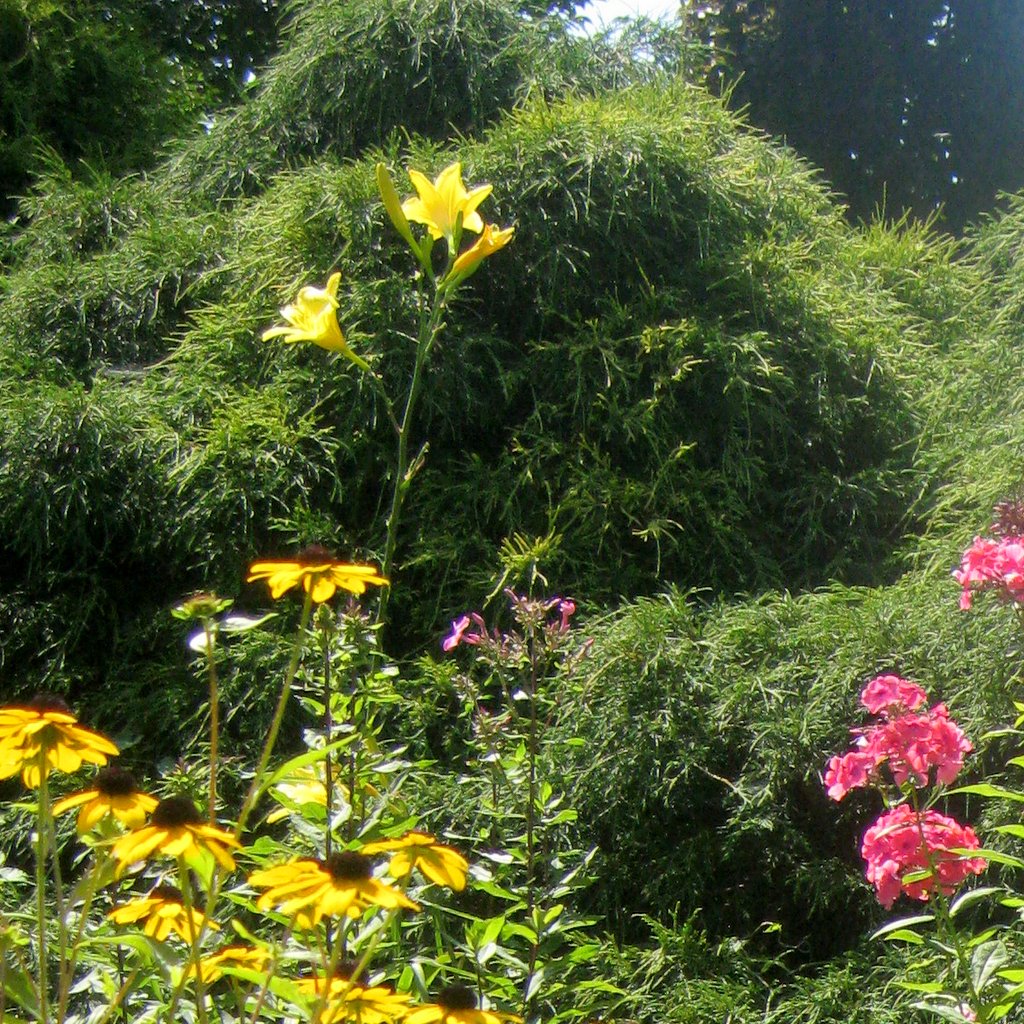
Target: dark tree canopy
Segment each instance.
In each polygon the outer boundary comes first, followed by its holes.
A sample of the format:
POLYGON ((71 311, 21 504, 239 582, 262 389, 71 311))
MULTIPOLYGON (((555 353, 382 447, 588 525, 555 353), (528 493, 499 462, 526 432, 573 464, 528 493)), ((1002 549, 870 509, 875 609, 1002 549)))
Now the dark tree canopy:
POLYGON ((719 88, 734 83, 734 103, 748 107, 751 121, 788 141, 802 155, 823 167, 836 188, 848 198, 851 216, 865 219, 882 206, 893 216, 908 208, 923 218, 942 206, 945 227, 956 230, 993 206, 996 193, 1018 189, 1024 180, 1024 6, 1014 0, 917 0, 911 3, 889 0, 709 0, 688 6, 688 21, 712 47, 710 76, 719 88))

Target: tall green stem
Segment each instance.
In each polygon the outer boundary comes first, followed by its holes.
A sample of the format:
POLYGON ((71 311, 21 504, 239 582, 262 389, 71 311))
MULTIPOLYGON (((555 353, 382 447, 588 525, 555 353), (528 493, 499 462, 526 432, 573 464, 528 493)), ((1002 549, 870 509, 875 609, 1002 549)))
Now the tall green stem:
POLYGON ((38 959, 38 990, 40 1017, 41 1024, 49 1024, 49 982, 48 957, 46 938, 46 862, 48 846, 49 820, 49 797, 46 771, 45 754, 41 751, 39 755, 39 768, 41 775, 37 808, 36 861, 36 900, 38 959))
POLYGON ((209 824, 216 825, 217 770, 217 764, 219 753, 219 704, 218 681, 214 653, 214 634, 212 622, 204 617, 203 622, 209 691, 210 735, 209 760, 209 787, 208 808, 209 824))
MULTIPOLYGON (((398 445, 391 503, 386 525, 385 549, 382 564, 382 575, 389 579, 392 572, 402 509, 407 491, 416 467, 410 467, 409 446, 412 422, 423 380, 423 372, 437 335, 440 330, 447 297, 442 278, 441 284, 436 284, 432 303, 421 319, 417 340, 416 354, 409 388, 401 421, 398 425, 398 445)), ((390 589, 385 587, 381 593, 376 619, 378 623, 385 621, 390 589)))
POLYGON ((289 664, 267 736, 251 784, 244 800, 234 832, 236 838, 240 837, 249 816, 252 812, 261 794, 263 786, 263 777, 273 751, 282 723, 301 655, 312 606, 311 594, 307 591, 305 597, 289 664))

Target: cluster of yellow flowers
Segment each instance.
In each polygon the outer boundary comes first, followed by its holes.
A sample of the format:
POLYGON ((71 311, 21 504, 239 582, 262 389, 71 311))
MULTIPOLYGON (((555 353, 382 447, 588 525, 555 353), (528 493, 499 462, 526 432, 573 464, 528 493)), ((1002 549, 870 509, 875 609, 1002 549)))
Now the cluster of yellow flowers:
MULTIPOLYGON (((118 878, 134 865, 160 855, 197 867, 207 854, 225 871, 233 870, 241 841, 229 831, 204 821, 194 803, 185 795, 159 799, 140 790, 130 773, 106 762, 120 751, 108 738, 83 726, 61 698, 43 695, 23 705, 0 708, 0 778, 20 773, 27 787, 38 789, 54 771, 73 773, 86 762, 100 767, 91 787, 58 800, 52 807, 56 815, 78 808, 77 831, 89 833, 109 817, 126 830, 109 845, 118 878)), ((250 873, 247 884, 262 892, 255 903, 258 910, 274 910, 291 919, 293 928, 310 931, 328 917, 359 918, 368 908, 418 910, 420 905, 376 875, 374 857, 389 854, 386 875, 401 883, 416 869, 430 882, 459 891, 465 889, 469 866, 460 852, 415 829, 399 837, 365 843, 358 849, 336 853, 325 860, 301 858, 250 873)), ((321 1024, 339 1024, 344 1021, 409 1022, 416 1024, 497 1024, 520 1019, 512 1015, 478 1008, 473 994, 457 988, 443 990, 436 1003, 415 1006, 408 995, 382 985, 364 986, 352 978, 334 978, 326 988, 321 1024)), ((327 601, 340 589, 356 594, 388 582, 372 566, 338 563, 322 548, 289 561, 259 561, 250 567, 249 581, 266 580, 274 599, 299 586, 317 603, 327 601)), ((116 924, 141 926, 143 934, 161 942, 175 936, 194 946, 206 931, 219 931, 219 925, 185 899, 180 889, 162 882, 144 896, 115 907, 107 916, 116 924)), ((210 985, 226 971, 258 973, 273 970, 271 950, 257 946, 229 945, 198 960, 187 969, 210 985)), ((324 986, 317 978, 296 983, 312 997, 322 997, 324 986)), ((323 785, 308 789, 312 800, 327 803, 323 785)))
MULTIPOLYGON (((476 208, 491 194, 492 185, 479 186, 468 192, 463 182, 460 162, 445 167, 433 182, 416 169, 407 172, 418 194, 401 202, 383 164, 377 167, 377 179, 385 209, 395 227, 422 261, 428 262, 423 249, 414 237, 409 225, 410 221, 424 225, 431 239, 447 243, 450 264, 444 283, 448 288, 460 283, 477 269, 483 260, 506 246, 514 236, 515 226, 504 228, 484 222, 476 208), (476 242, 462 253, 457 251, 464 230, 480 235, 476 242)), ((369 365, 350 348, 337 319, 340 272, 334 272, 324 288, 305 286, 299 290, 296 301, 281 308, 280 314, 287 324, 270 328, 262 334, 263 341, 281 337, 287 343, 307 341, 327 350, 338 352, 363 370, 370 370, 369 365)))

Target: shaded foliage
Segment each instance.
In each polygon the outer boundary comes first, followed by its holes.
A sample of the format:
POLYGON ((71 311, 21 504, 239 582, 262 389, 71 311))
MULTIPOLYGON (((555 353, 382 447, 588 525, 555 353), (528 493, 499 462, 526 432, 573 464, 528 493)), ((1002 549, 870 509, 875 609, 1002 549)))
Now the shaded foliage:
POLYGON ((1024 10, 1011 0, 983 3, 961 0, 896 3, 885 0, 844 4, 821 0, 712 0, 687 5, 688 25, 711 46, 711 80, 730 83, 733 101, 749 110, 751 121, 782 137, 823 170, 849 202, 852 217, 867 220, 879 206, 897 214, 906 208, 925 218, 941 207, 943 224, 956 231, 991 207, 998 192, 1015 190, 1024 184, 1024 135, 1022 131, 1024 80, 1020 55, 1024 42, 1024 10))

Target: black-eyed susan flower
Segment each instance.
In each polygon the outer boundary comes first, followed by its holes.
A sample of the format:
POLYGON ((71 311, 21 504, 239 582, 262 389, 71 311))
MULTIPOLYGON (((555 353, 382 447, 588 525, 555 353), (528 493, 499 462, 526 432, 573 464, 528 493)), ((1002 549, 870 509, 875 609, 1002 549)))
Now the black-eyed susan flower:
POLYGON ((521 1022, 521 1018, 516 1015, 499 1011, 478 1009, 475 995, 469 988, 459 985, 453 985, 445 988, 438 994, 436 1003, 423 1005, 413 1008, 405 1017, 406 1024, 504 1024, 504 1022, 521 1022))
MULTIPOLYGON (((156 887, 145 897, 125 904, 109 912, 108 918, 119 924, 129 924, 144 922, 143 929, 144 934, 163 942, 172 932, 191 944, 202 928, 204 914, 194 908, 185 908, 181 891, 173 886, 164 884, 156 887)), ((218 925, 212 921, 207 921, 207 928, 218 929, 218 925)))
POLYGON ((98 771, 93 788, 67 796, 54 804, 53 813, 57 815, 80 806, 76 830, 81 834, 92 829, 106 816, 112 816, 128 829, 139 829, 144 823, 147 815, 155 809, 158 803, 157 798, 139 791, 134 777, 127 771, 116 766, 108 766, 98 771))
POLYGON ((341 1024, 348 1021, 357 1024, 391 1024, 405 1019, 409 1011, 410 995, 399 993, 386 986, 363 987, 353 983, 341 994, 330 997, 319 1019, 324 1024, 341 1024))
POLYGON ((205 823, 194 804, 187 796, 174 796, 163 799, 157 804, 148 825, 122 836, 113 846, 112 855, 119 863, 118 874, 131 865, 144 860, 155 854, 173 857, 183 857, 188 860, 207 850, 227 871, 233 869, 236 863, 226 847, 240 847, 239 841, 227 831, 205 823))
POLYGON ((482 232, 474 244, 459 255, 452 268, 452 278, 459 277, 464 278, 470 276, 484 259, 503 248, 511 241, 515 230, 514 226, 502 229, 493 224, 485 224, 482 232))
MULTIPOLYGON (((199 960, 199 973, 204 983, 208 985, 222 977, 225 969, 239 968, 256 972, 264 972, 271 958, 269 951, 260 947, 237 945, 233 945, 224 948, 199 960)), ((187 973, 195 975, 195 966, 190 964, 187 973)))
POLYGON ((298 914, 297 922, 300 927, 313 927, 325 916, 345 915, 356 919, 371 905, 392 909, 403 908, 417 911, 419 906, 401 892, 373 877, 373 861, 360 853, 347 851, 334 854, 326 861, 315 859, 300 859, 253 873, 249 878, 251 886, 267 889, 257 900, 258 909, 265 910, 275 907, 284 915, 298 914))
POLYGON ((338 323, 337 314, 339 304, 336 298, 341 276, 337 271, 329 278, 325 288, 306 286, 300 289, 294 303, 281 308, 280 314, 289 326, 275 326, 263 332, 262 337, 264 341, 280 337, 287 343, 310 342, 329 351, 339 352, 364 370, 369 370, 368 364, 351 350, 338 323))
POLYGON ((321 603, 330 599, 339 588, 357 595, 363 594, 369 585, 382 586, 388 584, 388 580, 381 576, 375 566, 337 562, 329 551, 316 544, 301 551, 294 560, 258 561, 251 565, 246 582, 266 580, 273 599, 277 599, 294 587, 301 585, 315 603, 321 603))
POLYGON ((409 169, 409 176, 418 194, 404 201, 402 211, 408 220, 424 225, 434 239, 445 238, 451 249, 460 214, 462 230, 480 233, 484 228, 483 222, 476 208, 492 192, 492 186, 488 184, 467 191, 462 179, 461 163, 456 162, 443 169, 433 183, 421 172, 409 169))
POLYGON ((388 864, 388 871, 394 878, 404 878, 416 867, 433 883, 461 891, 465 888, 469 863, 459 852, 452 848, 441 844, 431 835, 416 831, 412 831, 399 838, 372 842, 362 846, 362 852, 367 855, 390 852, 395 853, 388 864))
POLYGON ((25 705, 0 708, 0 779, 11 777, 20 771, 26 787, 35 788, 54 770, 70 773, 76 771, 86 762, 104 766, 109 756, 115 756, 120 752, 113 743, 101 735, 77 724, 77 719, 62 699, 42 693, 25 705))
POLYGON ((324 1024, 338 1024, 345 1021, 353 1021, 359 1024, 387 1024, 402 1019, 408 1011, 411 997, 404 993, 397 993, 388 985, 364 986, 361 978, 352 977, 356 964, 351 961, 343 961, 337 965, 333 978, 320 975, 295 979, 294 988, 310 1000, 322 1000, 325 1006, 317 1019, 324 1024))

